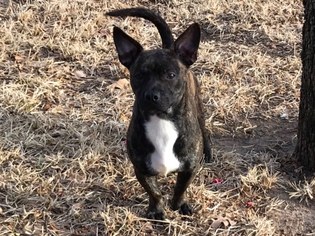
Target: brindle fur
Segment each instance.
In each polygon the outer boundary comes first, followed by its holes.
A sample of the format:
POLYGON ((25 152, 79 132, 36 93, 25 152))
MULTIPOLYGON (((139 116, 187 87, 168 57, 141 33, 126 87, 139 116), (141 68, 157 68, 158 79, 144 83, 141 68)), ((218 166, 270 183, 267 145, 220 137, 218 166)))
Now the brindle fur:
POLYGON ((131 86, 135 94, 135 99, 132 116, 127 135, 127 148, 129 157, 133 165, 137 179, 149 195, 149 205, 147 217, 157 219, 164 219, 164 206, 162 194, 158 187, 157 174, 150 166, 150 156, 154 151, 154 147, 147 138, 144 125, 152 114, 173 122, 178 132, 178 137, 173 148, 174 153, 182 165, 178 170, 177 180, 171 204, 172 210, 178 210, 182 214, 191 215, 193 210, 185 200, 185 191, 193 179, 204 157, 206 162, 210 161, 211 151, 204 119, 203 105, 200 95, 200 88, 197 80, 188 67, 195 61, 200 38, 200 30, 197 24, 191 25, 174 43, 166 22, 158 15, 147 9, 139 8, 132 8, 113 11, 107 14, 113 16, 139 16, 151 21, 156 25, 161 35, 163 43, 163 49, 143 50, 141 45, 118 28, 114 28, 114 40, 121 63, 129 69, 131 86), (145 102, 144 93, 157 90, 161 99, 154 109, 145 102), (169 80, 170 71, 177 76, 173 79, 169 80))

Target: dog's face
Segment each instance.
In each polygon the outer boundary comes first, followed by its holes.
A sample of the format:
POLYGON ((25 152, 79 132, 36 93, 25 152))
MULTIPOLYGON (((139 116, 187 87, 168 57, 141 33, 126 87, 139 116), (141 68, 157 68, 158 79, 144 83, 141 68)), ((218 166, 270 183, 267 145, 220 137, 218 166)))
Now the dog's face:
POLYGON ((167 114, 173 112, 173 106, 177 105, 181 100, 185 90, 185 75, 189 66, 195 62, 200 39, 200 29, 198 24, 193 24, 182 34, 178 38, 171 49, 158 49, 145 51, 140 44, 117 27, 114 28, 114 40, 119 57, 120 62, 129 69, 130 73, 131 85, 136 98, 136 102, 140 111, 147 115, 154 114, 167 114))
POLYGON ((135 62, 130 68, 130 73, 131 85, 141 112, 147 114, 166 113, 171 113, 174 107, 182 98, 185 88, 185 80, 183 79, 186 72, 187 68, 181 64, 172 50, 162 49, 156 49, 158 50, 143 51, 138 57, 135 62))

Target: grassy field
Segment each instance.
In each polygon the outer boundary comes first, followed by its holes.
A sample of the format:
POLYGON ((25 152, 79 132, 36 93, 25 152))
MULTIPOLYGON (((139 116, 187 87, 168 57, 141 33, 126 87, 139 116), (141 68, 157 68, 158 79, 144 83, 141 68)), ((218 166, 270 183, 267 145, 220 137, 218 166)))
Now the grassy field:
MULTIPOLYGON (((303 17, 303 7, 300 0, 254 0, 250 1, 198 0, 187 1, 169 0, 96 1, 88 0, 15 1, 0 0, 0 235, 315 235, 315 177, 304 178, 301 167, 291 158, 296 140, 301 64, 300 58, 303 17), (147 196, 135 178, 132 166, 126 155, 125 138, 134 98, 128 81, 128 71, 119 64, 112 37, 112 26, 118 25, 148 48, 160 47, 161 41, 154 26, 147 21, 133 18, 122 19, 105 17, 104 13, 109 10, 131 6, 146 6, 160 13, 170 25, 176 37, 193 22, 199 22, 202 28, 202 39, 197 62, 191 67, 201 84, 203 101, 206 109, 206 125, 212 135, 213 161, 202 168, 188 190, 188 198, 193 203, 194 216, 184 217, 166 207, 166 213, 168 220, 161 224, 145 219, 145 211, 148 203, 147 196)), ((173 174, 159 180, 166 198, 170 198, 175 179, 173 174)))

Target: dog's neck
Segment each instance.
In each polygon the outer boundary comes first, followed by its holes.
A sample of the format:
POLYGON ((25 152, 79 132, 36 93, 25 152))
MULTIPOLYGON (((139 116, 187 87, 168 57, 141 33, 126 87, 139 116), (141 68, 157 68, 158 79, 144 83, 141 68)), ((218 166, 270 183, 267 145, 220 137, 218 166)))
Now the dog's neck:
POLYGON ((185 77, 185 84, 186 88, 184 93, 179 103, 175 106, 173 106, 173 112, 171 118, 172 119, 177 119, 181 117, 190 115, 186 113, 191 113, 191 115, 195 114, 196 111, 197 113, 196 101, 195 103, 196 93, 195 89, 196 87, 196 81, 191 71, 188 70, 185 77))

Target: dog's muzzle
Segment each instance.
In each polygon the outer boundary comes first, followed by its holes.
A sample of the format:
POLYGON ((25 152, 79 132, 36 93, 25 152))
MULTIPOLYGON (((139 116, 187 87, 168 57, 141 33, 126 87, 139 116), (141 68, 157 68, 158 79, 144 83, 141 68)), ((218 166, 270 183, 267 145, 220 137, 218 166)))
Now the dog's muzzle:
POLYGON ((149 114, 162 113, 168 113, 171 111, 170 107, 172 106, 171 105, 167 96, 164 95, 160 90, 156 88, 151 88, 153 89, 148 90, 143 93, 141 107, 143 111, 149 113, 149 114))
POLYGON ((157 104, 159 103, 161 98, 161 94, 158 90, 154 89, 153 89, 149 91, 146 91, 144 94, 144 98, 146 102, 150 103, 157 104))

